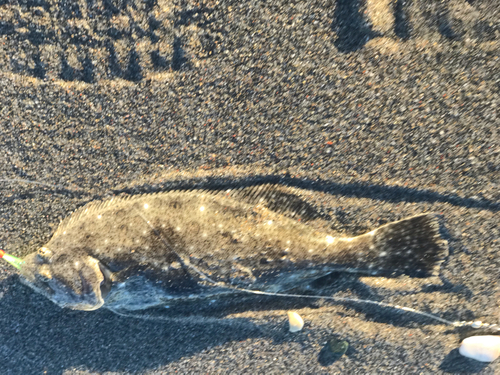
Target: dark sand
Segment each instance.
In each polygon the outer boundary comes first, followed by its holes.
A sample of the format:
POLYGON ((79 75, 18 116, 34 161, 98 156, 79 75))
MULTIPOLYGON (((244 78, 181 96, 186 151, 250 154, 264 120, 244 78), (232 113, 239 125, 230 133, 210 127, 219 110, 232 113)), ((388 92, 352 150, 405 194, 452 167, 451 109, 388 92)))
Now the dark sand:
MULTIPOLYGON (((332 230, 356 235, 389 221, 424 212, 440 212, 451 251, 438 278, 418 280, 402 277, 391 280, 338 276, 333 282, 335 291, 345 296, 371 298, 433 312, 448 319, 499 322, 500 276, 500 139, 498 118, 500 70, 500 13, 496 0, 404 1, 245 1, 104 1, 0 0, 0 178, 24 179, 56 185, 52 188, 15 182, 0 182, 0 247, 21 257, 47 241, 59 220, 84 203, 124 191, 138 193, 171 187, 171 182, 206 176, 213 182, 247 181, 273 175, 289 184, 311 189, 311 200, 318 202, 332 219, 332 230)), ((304 373, 382 374, 499 373, 500 366, 463 359, 458 353, 460 331, 414 315, 369 306, 277 301, 272 309, 255 302, 254 311, 214 322, 153 322, 121 317, 107 311, 83 312, 62 310, 21 284, 14 269, 0 264, 0 374, 258 373, 265 374, 304 373), (324 345, 333 336, 350 342, 348 353, 334 363, 324 345), (293 307, 305 318, 305 329, 293 335, 287 331, 286 310, 293 307)))

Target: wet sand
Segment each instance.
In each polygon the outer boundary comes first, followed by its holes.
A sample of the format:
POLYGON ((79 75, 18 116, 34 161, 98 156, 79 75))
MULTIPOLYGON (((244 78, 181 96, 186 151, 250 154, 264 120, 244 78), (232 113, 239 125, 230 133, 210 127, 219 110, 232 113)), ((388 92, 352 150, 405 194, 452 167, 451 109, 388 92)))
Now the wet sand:
MULTIPOLYGON (((452 1, 437 4, 421 1, 308 1, 304 2, 156 1, 67 1, 31 0, 0 2, 0 179, 29 180, 54 186, 0 181, 0 248, 21 257, 47 241, 60 220, 85 203, 124 192, 137 194, 192 184, 227 184, 274 181, 311 190, 310 200, 331 218, 332 231, 341 234, 359 234, 385 223, 426 211, 442 214, 443 234, 451 248, 439 277, 428 279, 389 279, 334 275, 328 284, 337 295, 374 299, 431 312, 450 320, 499 321, 500 230, 498 226, 500 205, 499 62, 500 14, 496 1, 452 1)), ((5 374, 256 373, 432 374, 451 373, 495 374, 499 363, 483 364, 460 357, 457 350, 463 332, 421 317, 365 305, 344 305, 321 302, 255 300, 244 310, 219 320, 148 321, 118 316, 105 310, 83 312, 63 310, 21 284, 15 271, 0 264, 0 372, 5 374), (325 345, 333 336, 350 342, 347 354, 334 362, 325 345), (287 331, 286 312, 289 308, 298 311, 306 322, 303 331, 293 334, 287 331)))

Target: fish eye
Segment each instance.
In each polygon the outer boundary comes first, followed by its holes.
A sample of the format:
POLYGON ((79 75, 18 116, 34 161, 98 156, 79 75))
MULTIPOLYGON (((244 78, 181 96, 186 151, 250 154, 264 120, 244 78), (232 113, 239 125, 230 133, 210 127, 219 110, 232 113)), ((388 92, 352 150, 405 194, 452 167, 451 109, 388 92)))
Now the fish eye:
POLYGON ((41 264, 45 263, 49 261, 52 254, 51 250, 45 247, 41 247, 37 252, 36 259, 37 263, 41 264))

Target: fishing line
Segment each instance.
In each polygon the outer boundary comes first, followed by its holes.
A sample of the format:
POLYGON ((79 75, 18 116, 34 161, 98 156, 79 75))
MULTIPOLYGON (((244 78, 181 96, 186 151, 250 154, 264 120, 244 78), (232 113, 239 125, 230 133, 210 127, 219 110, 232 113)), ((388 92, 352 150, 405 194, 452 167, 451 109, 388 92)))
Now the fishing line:
MULTIPOLYGON (((261 295, 288 298, 319 299, 343 303, 353 303, 368 304, 412 313, 418 315, 455 327, 465 327, 469 326, 475 328, 491 329, 498 332, 500 328, 497 324, 484 323, 480 321, 451 321, 429 313, 403 306, 390 304, 380 301, 366 300, 347 297, 330 296, 310 295, 293 294, 269 292, 242 288, 215 281, 198 268, 191 264, 189 260, 177 253, 157 229, 153 227, 147 219, 138 211, 139 215, 153 231, 162 241, 169 250, 176 254, 178 258, 184 267, 189 268, 198 274, 204 281, 221 288, 257 295, 261 295)), ((19 270, 24 262, 23 260, 7 253, 0 248, 0 258, 2 258, 19 270)), ((0 182, 21 182, 28 183, 50 187, 55 187, 67 190, 69 188, 59 185, 52 185, 45 183, 28 180, 16 179, 0 179, 0 182)), ((134 316, 116 312, 120 315, 129 316, 134 317, 134 316)))
MULTIPOLYGON (((500 332, 500 327, 496 324, 484 323, 480 321, 451 321, 432 314, 428 313, 408 307, 390 304, 384 302, 378 301, 359 299, 346 297, 330 296, 308 295, 269 292, 236 287, 222 282, 217 282, 189 262, 189 260, 185 260, 184 264, 202 277, 206 281, 216 286, 223 288, 251 294, 279 297, 290 298, 322 299, 336 302, 368 304, 374 305, 380 307, 389 308, 411 313, 429 318, 457 328, 469 326, 473 328, 482 328, 493 329, 500 332)), ((150 223, 139 211, 139 215, 170 250, 174 252, 179 258, 184 260, 183 257, 172 249, 168 242, 150 223)))

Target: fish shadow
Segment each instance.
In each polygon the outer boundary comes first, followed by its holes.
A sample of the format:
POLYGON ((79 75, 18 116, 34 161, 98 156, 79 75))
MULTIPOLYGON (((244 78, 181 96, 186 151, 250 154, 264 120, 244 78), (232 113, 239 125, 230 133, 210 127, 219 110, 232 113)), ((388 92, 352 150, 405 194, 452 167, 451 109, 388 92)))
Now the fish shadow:
POLYGON ((101 372, 110 371, 140 372, 170 363, 184 357, 188 357, 213 347, 220 346, 230 342, 275 335, 276 328, 256 325, 245 319, 226 319, 220 322, 189 321, 159 322, 127 318, 115 314, 105 309, 88 312, 83 312, 61 309, 48 300, 20 284, 17 277, 10 277, 0 285, 0 290, 5 290, 0 306, 0 349, 3 355, 1 370, 11 374, 33 374, 37 373, 62 374, 65 369, 72 368, 101 372))
MULTIPOLYGON (((251 296, 247 299, 219 301, 215 304, 200 307, 195 305, 148 310, 147 317, 153 320, 123 317, 105 309, 87 312, 62 309, 20 283, 17 276, 11 276, 0 284, 0 290, 4 291, 0 306, 0 349, 3 354, 2 368, 7 369, 9 374, 45 373, 52 374, 62 374, 64 370, 70 368, 101 372, 112 371, 138 372, 166 365, 170 363, 228 343, 263 337, 277 345, 284 342, 302 340, 296 335, 289 333, 285 315, 282 320, 275 317, 267 323, 255 323, 249 318, 224 318, 229 313, 247 312, 252 316, 252 312, 308 308, 319 308, 324 302, 299 298, 293 299, 262 296, 251 296)), ((413 326, 417 317, 401 313, 394 314, 395 310, 370 306, 368 310, 360 304, 342 304, 350 308, 361 311, 372 320, 400 326, 413 326)), ((363 298, 377 298, 376 294, 366 286, 359 288, 360 281, 351 275, 343 278, 333 274, 337 278, 329 291, 335 291, 356 289, 363 298)), ((337 360, 324 349, 318 354, 318 362, 324 366, 328 366, 337 360)), ((351 347, 345 355, 350 356, 355 352, 351 347)))
MULTIPOLYGON (((317 178, 313 180, 303 178, 293 177, 288 174, 282 175, 273 174, 267 175, 263 174, 240 178, 219 177, 207 178, 188 178, 172 179, 165 183, 136 185, 132 187, 116 187, 98 194, 71 189, 59 185, 53 186, 41 186, 35 183, 35 192, 28 188, 26 192, 10 195, 2 199, 0 203, 6 204, 19 199, 27 199, 34 198, 43 193, 54 193, 65 196, 83 198, 88 202, 92 200, 114 197, 123 194, 135 195, 177 190, 207 189, 220 190, 233 189, 256 186, 264 184, 275 184, 326 193, 336 196, 359 198, 365 198, 392 203, 446 203, 456 207, 479 209, 495 212, 500 212, 500 202, 487 199, 479 193, 473 198, 461 196, 453 193, 441 193, 427 189, 420 189, 396 186, 370 184, 364 182, 342 183, 331 180, 325 180, 317 178)), ((22 179, 30 176, 24 176, 21 171, 16 171, 22 179)), ((439 228, 445 236, 449 236, 445 229, 439 228)), ((4 179, 5 182, 16 182, 16 179, 4 179)))
POLYGON ((240 178, 215 177, 211 178, 172 179, 167 182, 154 185, 146 184, 125 188, 117 188, 107 191, 104 196, 115 196, 123 193, 132 195, 174 190, 208 189, 219 190, 234 189, 255 186, 265 184, 275 184, 326 193, 336 196, 359 198, 366 198, 384 202, 397 203, 403 202, 412 203, 445 203, 458 207, 482 209, 494 212, 500 211, 500 202, 487 199, 479 193, 473 198, 461 196, 453 193, 441 193, 427 189, 421 189, 399 186, 379 185, 362 182, 342 183, 327 179, 310 179, 294 177, 288 174, 282 175, 273 174, 267 175, 263 174, 240 178))
POLYGON ((231 299, 202 308, 187 304, 177 307, 147 310, 147 319, 130 318, 118 315, 106 309, 86 312, 63 309, 19 282, 18 276, 10 276, 0 284, 1 299, 0 308, 0 349, 3 355, 2 368, 10 374, 25 374, 36 373, 61 374, 68 368, 100 372, 112 371, 140 372, 169 364, 183 358, 232 342, 243 341, 254 338, 264 338, 276 344, 300 340, 296 334, 289 333, 285 314, 282 319, 274 318, 267 323, 255 323, 249 318, 223 318, 229 313, 261 311, 296 309, 317 306, 314 301, 303 299, 294 300, 264 296, 239 300, 232 304, 231 299))
MULTIPOLYGON (((212 303, 202 304, 195 302, 184 302, 178 305, 169 305, 168 314, 171 318, 204 316, 227 321, 227 315, 245 312, 258 312, 278 310, 290 310, 306 308, 313 309, 319 309, 325 306, 340 305, 346 308, 346 312, 338 312, 339 315, 363 314, 366 320, 406 328, 413 328, 420 325, 438 325, 443 324, 428 317, 392 307, 377 305, 379 301, 383 303, 384 297, 378 293, 376 288, 372 288, 361 281, 358 275, 339 271, 331 273, 301 287, 287 291, 286 294, 294 294, 314 296, 319 296, 312 298, 301 298, 278 296, 267 296, 247 294, 231 294, 224 298, 220 297, 212 303), (334 301, 328 300, 329 297, 338 295, 347 296, 353 301, 334 301), (365 303, 370 300, 375 303, 365 303)), ((474 320, 473 312, 457 308, 457 311, 442 311, 439 315, 452 321, 465 319, 474 320)), ((460 293, 468 295, 468 289, 463 290, 450 284, 439 289, 443 293, 460 293)), ((165 309, 159 310, 150 309, 148 314, 153 315, 158 312, 164 315, 165 309)), ((277 343, 281 342, 280 335, 273 337, 277 343)), ((413 293, 418 294, 419 290, 413 293)))

